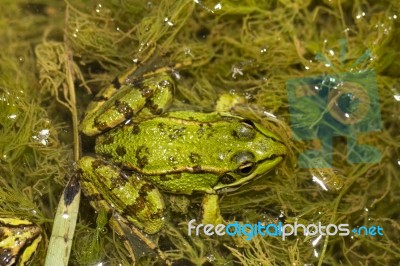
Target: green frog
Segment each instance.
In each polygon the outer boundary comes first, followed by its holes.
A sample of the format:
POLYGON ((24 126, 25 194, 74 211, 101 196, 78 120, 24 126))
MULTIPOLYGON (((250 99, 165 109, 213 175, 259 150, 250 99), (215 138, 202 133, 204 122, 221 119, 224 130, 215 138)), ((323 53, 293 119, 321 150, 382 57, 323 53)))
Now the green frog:
POLYGON ((196 191, 205 194, 202 207, 203 223, 220 223, 222 219, 219 212, 218 201, 218 192, 235 188, 269 171, 282 161, 286 153, 286 148, 280 139, 260 124, 227 112, 218 112, 206 113, 190 111, 182 111, 166 112, 173 99, 174 81, 168 73, 156 73, 152 76, 145 78, 133 78, 127 74, 117 79, 108 87, 100 91, 88 108, 87 113, 80 125, 80 131, 87 136, 96 136, 95 157, 85 156, 77 163, 81 178, 82 190, 96 208, 105 208, 112 209, 134 226, 149 234, 157 233, 162 227, 165 221, 165 206, 161 192, 190 195, 196 191))

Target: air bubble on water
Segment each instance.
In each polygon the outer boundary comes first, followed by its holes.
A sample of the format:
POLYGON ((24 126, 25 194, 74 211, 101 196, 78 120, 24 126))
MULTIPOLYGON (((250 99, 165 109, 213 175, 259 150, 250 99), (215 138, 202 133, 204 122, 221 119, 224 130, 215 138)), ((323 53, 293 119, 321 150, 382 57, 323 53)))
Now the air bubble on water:
POLYGON ((178 80, 180 80, 181 79, 181 75, 180 74, 177 70, 173 69, 171 69, 171 73, 174 78, 178 80))
POLYGON ((359 13, 357 16, 356 14, 356 19, 362 19, 360 18, 365 17, 366 13, 364 12, 359 13))
POLYGON ((233 65, 231 69, 232 73, 232 78, 236 79, 236 76, 239 75, 243 76, 243 72, 241 66, 237 65, 233 65))
POLYGON ((102 5, 100 4, 98 4, 95 10, 98 14, 99 13, 101 8, 102 8, 102 5))
POLYGON ((37 135, 32 136, 33 140, 43 145, 48 145, 49 143, 50 134, 50 130, 48 129, 42 129, 44 130, 39 131, 37 135))
POLYGON ((75 30, 72 34, 74 38, 75 36, 75 39, 78 35, 76 34, 80 31, 79 30, 78 28, 75 28, 75 30))
POLYGON ((318 177, 314 175, 312 177, 312 181, 316 183, 323 189, 326 191, 328 191, 328 189, 325 184, 323 180, 322 180, 318 177))
POLYGON ((264 110, 263 115, 270 118, 275 118, 277 117, 273 114, 269 112, 265 111, 264 110))
POLYGON ((211 263, 216 261, 216 257, 212 254, 211 254, 207 256, 207 260, 211 263))
POLYGON ((167 25, 172 27, 173 26, 175 25, 170 21, 171 20, 167 17, 164 18, 164 23, 167 24, 167 25))
POLYGON ((267 52, 267 48, 266 47, 262 47, 260 50, 260 53, 263 54, 267 52))
POLYGON ((251 100, 253 98, 253 94, 249 93, 250 92, 245 92, 244 94, 244 98, 247 100, 251 100))
POLYGON ((322 238, 322 235, 319 235, 316 239, 312 241, 312 245, 315 247, 322 238))
POLYGON ((319 254, 317 250, 315 248, 314 251, 314 256, 318 258, 319 256, 319 254))
POLYGON ((12 115, 8 115, 8 119, 13 120, 15 120, 17 118, 17 114, 10 114, 12 115))

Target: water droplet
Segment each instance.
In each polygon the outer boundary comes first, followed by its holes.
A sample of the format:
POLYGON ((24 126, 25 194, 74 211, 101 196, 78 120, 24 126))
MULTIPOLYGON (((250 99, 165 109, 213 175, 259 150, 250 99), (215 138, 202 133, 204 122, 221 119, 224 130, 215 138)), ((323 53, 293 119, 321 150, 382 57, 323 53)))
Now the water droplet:
POLYGON ((214 10, 221 10, 222 9, 222 5, 223 4, 219 3, 214 6, 214 10))
POLYGON ((7 117, 11 120, 15 120, 17 118, 17 114, 12 114, 7 117))

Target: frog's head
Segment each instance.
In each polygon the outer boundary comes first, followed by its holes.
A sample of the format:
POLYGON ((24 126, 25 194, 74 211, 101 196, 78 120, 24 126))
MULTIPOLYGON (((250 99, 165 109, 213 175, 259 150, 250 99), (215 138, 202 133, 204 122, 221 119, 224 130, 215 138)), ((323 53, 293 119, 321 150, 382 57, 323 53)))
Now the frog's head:
POLYGON ((260 124, 247 120, 242 120, 236 128, 233 135, 236 140, 231 140, 240 142, 241 148, 234 153, 230 155, 231 170, 225 173, 219 178, 218 183, 214 186, 214 190, 217 190, 236 186, 243 184, 256 177, 266 173, 272 169, 282 161, 287 152, 286 146, 283 143, 279 138, 260 124))

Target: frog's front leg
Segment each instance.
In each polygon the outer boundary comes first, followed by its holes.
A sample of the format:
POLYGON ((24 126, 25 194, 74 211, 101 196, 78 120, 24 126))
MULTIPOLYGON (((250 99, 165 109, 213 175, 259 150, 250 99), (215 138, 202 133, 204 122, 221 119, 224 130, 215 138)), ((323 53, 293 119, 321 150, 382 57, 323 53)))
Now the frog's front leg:
POLYGON ((162 113, 172 103, 174 88, 174 83, 172 78, 166 73, 161 73, 150 78, 143 80, 136 80, 134 84, 115 84, 99 92, 87 109, 86 114, 79 127, 81 132, 88 136, 94 136, 110 129, 129 119, 139 119, 144 118, 162 113))
POLYGON ((81 186, 84 193, 90 200, 90 204, 97 210, 104 210, 112 214, 110 221, 110 227, 120 236, 129 252, 133 262, 135 261, 134 251, 131 244, 124 240, 129 239, 128 234, 132 234, 138 237, 166 263, 170 264, 161 250, 137 228, 141 229, 148 234, 153 234, 158 232, 164 225, 164 213, 165 207, 162 195, 157 188, 150 183, 141 179, 137 174, 128 175, 120 169, 110 164, 103 160, 87 156, 82 158, 78 161, 77 165, 81 178, 81 186))
POLYGON ((219 205, 219 196, 216 194, 205 194, 205 195, 202 202, 202 208, 201 212, 202 220, 202 224, 214 224, 212 225, 222 224, 224 221, 221 215, 219 205))

